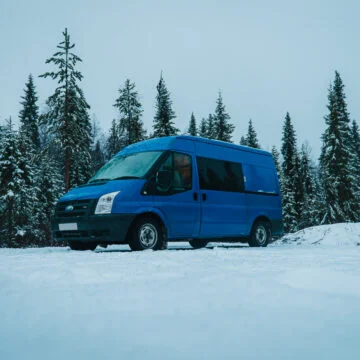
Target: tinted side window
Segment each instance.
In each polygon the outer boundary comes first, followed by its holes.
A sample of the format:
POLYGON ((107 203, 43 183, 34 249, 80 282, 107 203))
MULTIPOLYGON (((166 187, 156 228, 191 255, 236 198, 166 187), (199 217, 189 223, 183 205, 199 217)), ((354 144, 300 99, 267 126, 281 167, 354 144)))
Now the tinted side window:
POLYGON ((242 192, 244 189, 244 180, 243 176, 242 165, 238 163, 231 162, 207 158, 201 157, 197 157, 197 163, 199 175, 200 189, 205 190, 211 190, 235 192, 242 192))
POLYGON ((274 169, 267 168, 256 166, 250 165, 246 165, 245 173, 246 175, 246 191, 261 193, 277 194, 277 184, 274 169))

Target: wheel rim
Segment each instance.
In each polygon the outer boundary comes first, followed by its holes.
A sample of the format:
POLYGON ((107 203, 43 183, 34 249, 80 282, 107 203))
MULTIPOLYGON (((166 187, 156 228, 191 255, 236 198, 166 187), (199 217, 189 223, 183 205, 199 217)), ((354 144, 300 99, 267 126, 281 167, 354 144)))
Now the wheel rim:
POLYGON ((255 234, 256 240, 260 245, 262 245, 266 243, 267 237, 267 232, 264 226, 259 226, 256 230, 255 234))
POLYGON ((146 248, 150 248, 154 246, 157 241, 158 236, 157 231, 154 225, 148 223, 143 225, 142 225, 139 231, 139 239, 142 245, 146 248))

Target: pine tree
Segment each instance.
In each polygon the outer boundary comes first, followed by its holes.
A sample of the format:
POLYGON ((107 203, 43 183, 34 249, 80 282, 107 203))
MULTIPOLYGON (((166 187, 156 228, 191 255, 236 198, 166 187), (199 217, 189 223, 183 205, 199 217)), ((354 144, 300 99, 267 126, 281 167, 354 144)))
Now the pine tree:
POLYGON ((351 172, 351 141, 350 122, 342 80, 338 72, 335 72, 335 79, 333 85, 330 86, 328 97, 329 102, 328 107, 329 113, 325 116, 325 120, 327 127, 322 137, 323 143, 320 158, 321 175, 325 192, 326 208, 326 223, 348 222, 356 220, 356 202, 353 187, 354 178, 351 172))
POLYGON ((360 136, 359 127, 354 119, 351 125, 351 142, 350 165, 350 171, 352 175, 353 180, 352 181, 353 187, 352 191, 354 195, 354 202, 355 220, 360 222, 360 136))
POLYGON ((172 108, 172 102, 170 98, 170 94, 166 87, 162 74, 161 75, 160 80, 157 86, 156 107, 156 111, 153 124, 154 133, 153 134, 154 137, 161 137, 168 136, 177 135, 179 131, 174 125, 173 119, 176 117, 174 112, 172 108))
POLYGON ((193 111, 191 115, 188 131, 188 134, 192 136, 197 136, 197 130, 196 121, 193 111))
POLYGON ((124 142, 118 125, 115 120, 112 121, 112 125, 109 132, 109 136, 106 143, 106 152, 107 160, 111 158, 119 152, 124 146, 124 142))
POLYGON ((207 135, 206 137, 210 139, 217 139, 216 126, 214 116, 211 114, 210 113, 207 119, 207 135))
POLYGON ((104 153, 101 147, 101 146, 99 139, 96 143, 95 148, 92 152, 91 156, 92 158, 92 174, 95 174, 105 163, 105 158, 104 153))
POLYGON ((299 208, 299 198, 298 194, 299 190, 298 188, 299 180, 298 172, 299 161, 297 152, 295 131, 293 127, 289 113, 287 113, 285 119, 283 129, 282 146, 281 151, 283 158, 281 173, 281 180, 282 202, 283 212, 284 228, 285 232, 294 232, 298 230, 299 208))
POLYGON ((54 213, 56 202, 64 192, 64 185, 61 170, 61 164, 54 158, 52 149, 51 148, 52 144, 47 144, 42 151, 41 156, 41 161, 36 176, 38 207, 36 214, 39 226, 39 230, 41 234, 38 238, 38 245, 47 246, 55 245, 51 242, 51 220, 54 213))
POLYGON ((219 94, 216 104, 217 103, 214 116, 214 125, 216 137, 217 141, 218 140, 229 142, 231 142, 232 134, 235 128, 233 124, 229 123, 230 117, 228 113, 226 111, 225 106, 223 103, 222 95, 220 91, 219 94))
POLYGON ((240 141, 240 145, 245 146, 247 146, 247 141, 245 137, 246 136, 241 136, 240 141))
POLYGON ((207 137, 207 122, 205 118, 202 118, 198 131, 199 136, 205 138, 207 137))
POLYGON ((85 99, 83 92, 79 87, 78 82, 82 80, 83 76, 76 68, 76 63, 83 61, 71 51, 75 45, 70 43, 70 37, 66 28, 63 33, 64 39, 57 47, 59 50, 50 58, 46 60, 46 64, 51 63, 55 64, 59 69, 55 72, 47 72, 39 77, 50 77, 57 80, 59 85, 52 96, 50 96, 47 102, 49 109, 48 113, 43 116, 43 120, 47 125, 49 130, 56 138, 64 155, 64 173, 65 191, 85 181, 89 177, 90 169, 90 162, 91 128, 90 118, 88 114, 89 106, 85 99))
POLYGON ((19 115, 20 121, 20 132, 24 134, 29 140, 31 144, 34 149, 38 150, 40 146, 40 141, 38 125, 39 114, 38 113, 38 107, 37 103, 38 97, 37 97, 32 75, 30 74, 28 78, 28 82, 26 83, 24 93, 26 93, 22 97, 23 101, 21 102, 22 108, 19 115))
POLYGON ((119 121, 119 125, 120 131, 123 135, 124 141, 125 146, 144 140, 146 134, 143 123, 141 119, 143 111, 141 103, 139 101, 139 97, 137 91, 135 91, 135 83, 131 83, 128 78, 125 82, 124 87, 119 89, 120 96, 116 100, 114 106, 118 109, 120 117, 119 121))
POLYGON ((280 162, 280 154, 275 145, 272 148, 271 152, 273 157, 274 161, 278 176, 280 176, 281 169, 280 162))
POLYGON ((248 130, 246 137, 246 140, 247 146, 254 148, 260 148, 260 146, 258 142, 257 135, 252 123, 252 122, 251 118, 249 121, 248 130))
POLYGON ((301 207, 301 212, 299 222, 299 230, 310 226, 318 225, 320 222, 320 216, 319 193, 314 175, 315 173, 313 164, 311 162, 309 145, 303 144, 301 149, 300 156, 300 165, 299 172, 302 186, 303 190, 303 195, 301 207))
POLYGON ((33 211, 35 196, 35 190, 33 174, 33 169, 27 161, 25 155, 20 150, 20 143, 24 142, 24 138, 19 138, 12 128, 11 120, 8 126, 5 130, 5 134, 0 153, 0 231, 0 246, 6 246, 15 247, 28 246, 34 239, 36 232, 37 224, 33 216, 33 211))

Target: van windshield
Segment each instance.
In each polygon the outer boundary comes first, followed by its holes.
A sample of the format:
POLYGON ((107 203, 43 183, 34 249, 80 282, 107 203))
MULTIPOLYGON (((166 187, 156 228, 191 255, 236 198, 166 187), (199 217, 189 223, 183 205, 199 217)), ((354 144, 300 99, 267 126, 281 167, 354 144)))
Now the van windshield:
POLYGON ((143 178, 163 152, 161 151, 150 151, 146 152, 142 152, 124 155, 122 156, 120 155, 113 158, 107 163, 90 179, 88 183, 113 180, 120 179, 132 179, 143 178))

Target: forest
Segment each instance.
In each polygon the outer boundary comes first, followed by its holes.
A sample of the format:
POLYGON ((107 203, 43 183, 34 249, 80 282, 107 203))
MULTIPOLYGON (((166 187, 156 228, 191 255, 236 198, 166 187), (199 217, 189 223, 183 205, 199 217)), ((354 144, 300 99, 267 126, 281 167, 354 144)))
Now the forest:
MULTIPOLYGON (((51 239, 51 219, 57 199, 71 188, 86 183, 103 164, 127 145, 149 138, 181 134, 174 121, 176 115, 168 88, 162 74, 154 91, 156 99, 152 129, 145 129, 142 119, 143 109, 135 83, 129 79, 120 87, 114 103, 118 115, 107 134, 103 137, 101 126, 90 115, 90 106, 81 87, 82 74, 76 65, 83 60, 74 52, 75 44, 71 42, 69 33, 66 28, 55 53, 45 61, 49 71, 35 76, 31 75, 25 81, 24 93, 20 100, 19 127, 15 128, 11 116, 0 127, 0 247, 60 246, 51 239), (39 77, 39 81, 53 81, 56 86, 55 91, 46 99, 46 109, 40 113, 35 81, 39 77)), ((327 113, 323 115, 326 126, 322 139, 320 159, 311 159, 309 143, 298 144, 295 126, 289 112, 284 111, 281 148, 272 147, 272 153, 277 169, 281 187, 284 225, 285 233, 291 233, 315 225, 360 221, 360 134, 356 120, 351 120, 347 107, 344 85, 339 73, 335 71, 328 93, 327 113)), ((185 134, 234 143, 261 149, 261 143, 253 123, 250 119, 247 133, 239 139, 232 138, 235 127, 227 110, 221 93, 219 91, 214 112, 196 120, 194 113, 189 115, 187 130, 185 134)))

